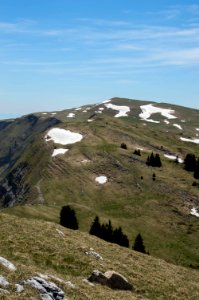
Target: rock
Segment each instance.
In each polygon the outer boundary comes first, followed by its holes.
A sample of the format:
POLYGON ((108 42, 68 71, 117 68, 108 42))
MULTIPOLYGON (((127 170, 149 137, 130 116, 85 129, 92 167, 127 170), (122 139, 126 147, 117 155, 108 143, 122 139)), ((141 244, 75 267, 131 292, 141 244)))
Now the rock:
POLYGON ((97 270, 94 270, 90 277, 89 276, 88 281, 102 284, 103 285, 107 285, 107 279, 105 275, 101 272, 97 270))
POLYGON ((82 279, 82 282, 88 285, 93 287, 95 285, 87 279, 85 278, 86 279, 82 279))
POLYGON ((109 287, 113 289, 128 290, 132 290, 133 288, 133 287, 124 276, 114 271, 108 271, 104 274, 108 280, 107 282, 109 287))
POLYGON ((9 291, 4 289, 0 288, 0 293, 9 294, 9 291))
POLYGON ((15 284, 17 294, 18 293, 22 293, 20 292, 24 291, 24 289, 23 285, 19 284, 15 284))
POLYGON ((36 277, 36 276, 29 279, 24 282, 26 284, 28 284, 37 289, 39 292, 42 300, 66 300, 64 293, 57 285, 51 282, 49 282, 40 277, 36 277))
POLYGON ((4 266, 6 268, 11 271, 16 271, 16 267, 9 261, 3 257, 0 256, 0 264, 4 266))
POLYGON ((133 287, 124 276, 114 271, 108 271, 103 274, 103 273, 97 270, 95 270, 88 279, 88 281, 102 284, 103 285, 105 285, 111 288, 111 289, 128 290, 133 290, 133 287))
POLYGON ((92 256, 98 259, 103 260, 102 256, 93 250, 93 248, 90 248, 90 250, 85 252, 86 255, 91 256, 92 256))
POLYGON ((9 282, 7 281, 5 277, 1 276, 0 277, 0 285, 1 287, 5 287, 9 285, 9 282))

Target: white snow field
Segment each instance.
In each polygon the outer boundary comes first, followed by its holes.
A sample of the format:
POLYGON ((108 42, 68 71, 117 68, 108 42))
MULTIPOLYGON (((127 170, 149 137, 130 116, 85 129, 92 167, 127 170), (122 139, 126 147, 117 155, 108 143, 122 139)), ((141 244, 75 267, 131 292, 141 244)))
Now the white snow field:
POLYGON ((197 144, 199 144, 199 139, 192 139, 180 137, 180 140, 187 142, 191 142, 197 144))
POLYGON ((192 208, 191 211, 191 213, 190 214, 195 216, 198 217, 199 217, 199 213, 197 212, 196 208, 192 208))
POLYGON ((52 128, 54 129, 50 129, 46 135, 45 138, 48 143, 48 141, 52 141, 55 143, 65 145, 72 144, 81 141, 83 137, 82 135, 78 133, 72 132, 69 130, 67 130, 59 128, 52 128))
POLYGON ((168 119, 173 119, 178 118, 172 114, 176 111, 169 109, 162 108, 156 107, 154 107, 153 104, 146 104, 148 105, 144 105, 140 106, 142 113, 139 114, 139 116, 141 119, 149 122, 160 123, 159 121, 155 121, 151 119, 148 118, 150 118, 152 114, 160 113, 160 114, 168 119))
POLYGON ((183 163, 184 162, 182 158, 180 158, 175 155, 164 154, 165 157, 169 159, 174 160, 177 158, 179 163, 183 163))
POLYGON ((181 125, 177 124, 173 124, 173 126, 177 127, 178 129, 182 130, 182 129, 181 125))
POLYGON ((74 113, 70 113, 66 116, 69 118, 74 118, 75 116, 75 114, 74 113))
POLYGON ((95 181, 99 183, 100 184, 105 184, 107 181, 107 177, 105 176, 99 176, 95 178, 95 181))
POLYGON ((58 149, 54 149, 52 156, 53 157, 54 157, 61 154, 65 154, 69 149, 59 148, 58 149))
POLYGON ((112 100, 110 99, 106 100, 105 100, 101 103, 108 103, 112 100))
POLYGON ((17 270, 15 266, 9 261, 3 257, 0 256, 0 264, 4 266, 6 268, 11 271, 16 271, 17 270))
POLYGON ((127 113, 130 112, 130 108, 127 106, 119 106, 109 103, 104 105, 106 106, 106 107, 114 110, 118 110, 119 112, 113 117, 118 117, 116 118, 121 117, 128 116, 127 113))

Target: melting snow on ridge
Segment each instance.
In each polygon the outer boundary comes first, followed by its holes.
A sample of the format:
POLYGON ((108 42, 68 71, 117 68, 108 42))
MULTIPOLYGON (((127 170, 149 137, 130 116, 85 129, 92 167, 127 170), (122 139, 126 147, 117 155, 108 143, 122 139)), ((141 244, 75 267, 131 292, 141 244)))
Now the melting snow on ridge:
POLYGON ((178 129, 182 130, 182 129, 181 125, 177 124, 173 124, 173 126, 177 127, 178 129))
POLYGON ((197 144, 199 144, 199 139, 191 139, 180 137, 181 140, 187 142, 191 142, 197 144))
POLYGON ((95 181, 99 183, 100 184, 105 184, 107 181, 107 177, 105 176, 99 176, 97 177, 96 177, 95 181))
POLYGON ((66 116, 69 118, 74 118, 75 116, 75 114, 74 113, 70 113, 66 116))
POLYGON ((72 132, 69 130, 62 129, 60 128, 54 128, 49 130, 45 137, 46 141, 54 141, 54 143, 56 143, 64 145, 71 144, 81 141, 83 137, 81 134, 72 132))
POLYGON ((106 107, 114 110, 118 110, 119 112, 113 117, 119 117, 128 116, 127 113, 130 112, 130 108, 127 106, 119 106, 109 103, 111 104, 105 104, 106 107))
POLYGON ((195 216, 198 217, 199 217, 199 213, 197 212, 196 208, 192 208, 191 211, 191 213, 190 214, 195 216))
POLYGON ((16 271, 16 268, 11 262, 4 258, 0 256, 0 264, 2 265, 11 271, 16 271))
POLYGON ((58 149, 54 149, 52 156, 53 157, 61 154, 65 154, 69 149, 59 148, 58 149))
POLYGON ((172 160, 178 159, 179 164, 180 163, 183 163, 184 162, 182 158, 176 157, 178 156, 172 155, 164 154, 165 157, 172 160))
POLYGON ((107 103, 111 101, 111 99, 107 100, 105 100, 101 103, 107 103))
POLYGON ((159 121, 155 121, 148 118, 150 118, 152 114, 160 113, 160 114, 168 119, 173 119, 177 118, 173 115, 171 114, 175 112, 174 110, 161 108, 157 107, 154 107, 153 104, 146 104, 148 105, 144 105, 140 106, 142 113, 139 114, 140 118, 146 121, 151 122, 159 123, 159 121))

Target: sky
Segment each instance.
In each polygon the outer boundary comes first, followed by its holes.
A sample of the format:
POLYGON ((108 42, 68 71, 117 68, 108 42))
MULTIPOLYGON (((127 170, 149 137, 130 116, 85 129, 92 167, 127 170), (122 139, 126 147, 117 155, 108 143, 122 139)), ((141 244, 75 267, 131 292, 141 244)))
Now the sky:
POLYGON ((97 103, 114 96, 171 103, 195 108, 199 108, 198 100, 199 96, 199 0, 191 1, 141 0, 33 0, 0 0, 0 117, 12 117, 38 111, 52 111, 75 107, 90 103, 97 103))

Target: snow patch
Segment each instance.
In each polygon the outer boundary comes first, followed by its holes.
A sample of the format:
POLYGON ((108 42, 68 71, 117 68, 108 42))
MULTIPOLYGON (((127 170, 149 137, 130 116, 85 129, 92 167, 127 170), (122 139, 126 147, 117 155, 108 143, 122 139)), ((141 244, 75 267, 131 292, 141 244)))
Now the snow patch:
POLYGON ((54 157, 61 154, 65 154, 69 149, 59 148, 58 149, 54 149, 52 156, 53 157, 54 157))
POLYGON ((199 128, 196 128, 197 131, 199 131, 199 128))
POLYGON ((150 118, 152 114, 160 113, 160 114, 168 119, 173 119, 177 118, 173 115, 172 114, 176 111, 169 109, 160 108, 158 107, 154 107, 153 104, 146 104, 148 105, 144 105, 140 106, 140 107, 142 111, 139 115, 141 119, 146 121, 151 122, 159 123, 159 121, 155 121, 148 118, 150 118))
POLYGON ((170 123, 166 118, 164 121, 167 125, 170 124, 170 123))
POLYGON ((182 124, 183 123, 187 122, 185 120, 181 120, 182 124))
POLYGON ((190 214, 195 216, 198 217, 199 217, 199 213, 197 212, 196 208, 192 208, 191 211, 191 213, 190 214))
POLYGON ((83 108, 79 107, 74 110, 78 111, 82 109, 83 108))
POLYGON ((179 163, 183 163, 184 162, 183 159, 178 157, 179 156, 174 155, 164 154, 165 157, 172 160, 176 160, 177 159, 179 163))
POLYGON ((16 271, 17 269, 11 262, 4 258, 0 256, 0 264, 4 266, 6 268, 11 271, 16 271))
POLYGON ((56 112, 52 112, 51 115, 56 115, 57 113, 56 112))
POLYGON ((130 108, 127 106, 119 106, 112 104, 105 104, 106 107, 114 110, 118 110, 119 112, 113 117, 121 117, 128 116, 127 113, 130 112, 130 108))
POLYGON ((105 100, 101 103, 108 103, 112 100, 110 99, 106 100, 105 100))
POLYGON ((102 107, 100 107, 99 110, 102 111, 105 109, 102 107))
POLYGON ((75 116, 75 114, 74 113, 70 113, 66 116, 69 118, 74 118, 75 116))
POLYGON ((52 128, 54 129, 50 129, 46 135, 45 138, 48 143, 48 141, 52 141, 55 143, 65 145, 72 144, 81 141, 83 137, 82 135, 78 133, 72 132, 69 130, 67 130, 59 128, 52 128))
POLYGON ((96 177, 95 181, 99 183, 100 184, 105 184, 107 181, 107 177, 105 176, 99 176, 97 177, 96 177))
POLYGON ((197 144, 199 144, 199 139, 191 139, 180 137, 181 140, 187 142, 191 142, 197 144))
POLYGON ((45 115, 48 113, 46 112, 41 113, 44 115, 45 115))
POLYGON ((87 122, 92 122, 94 120, 92 119, 88 119, 87 122))
POLYGON ((177 127, 178 129, 182 130, 182 129, 181 125, 177 124, 173 124, 173 126, 177 127))

